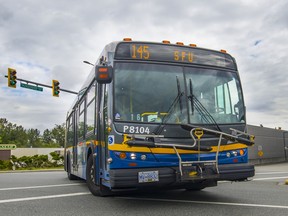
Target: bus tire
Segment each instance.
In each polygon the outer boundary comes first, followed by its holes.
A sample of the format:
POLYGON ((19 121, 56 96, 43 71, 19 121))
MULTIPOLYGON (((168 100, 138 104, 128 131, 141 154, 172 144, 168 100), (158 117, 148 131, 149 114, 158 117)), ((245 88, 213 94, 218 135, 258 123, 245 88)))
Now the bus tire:
POLYGON ((101 184, 101 178, 100 181, 100 185, 96 185, 95 183, 94 174, 95 170, 93 162, 93 156, 91 153, 88 158, 86 169, 86 182, 89 189, 92 194, 96 196, 107 196, 112 195, 112 194, 111 190, 101 184))
POLYGON ((69 180, 77 180, 78 178, 78 177, 72 174, 71 173, 70 158, 68 155, 67 160, 67 176, 69 180))

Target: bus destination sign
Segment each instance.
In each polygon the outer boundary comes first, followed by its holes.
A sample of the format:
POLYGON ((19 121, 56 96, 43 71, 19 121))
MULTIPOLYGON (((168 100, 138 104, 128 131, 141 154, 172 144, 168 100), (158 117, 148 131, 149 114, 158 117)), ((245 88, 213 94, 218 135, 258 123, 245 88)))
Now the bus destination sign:
POLYGON ((156 61, 175 62, 180 63, 199 64, 230 68, 231 69, 236 69, 233 59, 229 54, 223 53, 216 51, 198 48, 192 47, 167 44, 146 43, 128 42, 121 42, 117 47, 115 55, 115 59, 126 59, 143 60, 150 61, 148 60, 156 61))

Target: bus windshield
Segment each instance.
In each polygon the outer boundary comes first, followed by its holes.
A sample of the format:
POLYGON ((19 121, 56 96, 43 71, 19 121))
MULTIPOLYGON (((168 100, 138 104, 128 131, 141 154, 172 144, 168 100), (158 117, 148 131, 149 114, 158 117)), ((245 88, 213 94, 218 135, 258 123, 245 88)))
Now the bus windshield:
POLYGON ((239 80, 236 73, 222 70, 206 68, 186 67, 169 65, 132 63, 116 63, 114 67, 115 74, 114 79, 114 121, 120 121, 131 122, 179 124, 216 124, 243 123, 245 120, 243 99, 239 80))

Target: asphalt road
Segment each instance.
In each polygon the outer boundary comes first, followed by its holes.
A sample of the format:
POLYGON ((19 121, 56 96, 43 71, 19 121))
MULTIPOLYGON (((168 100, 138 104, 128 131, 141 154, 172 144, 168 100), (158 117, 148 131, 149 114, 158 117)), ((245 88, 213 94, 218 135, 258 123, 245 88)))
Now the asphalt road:
POLYGON ((195 215, 199 216, 208 215, 234 216, 243 215, 263 215, 288 216, 288 185, 283 184, 288 177, 288 163, 283 164, 279 164, 260 166, 256 166, 256 174, 252 181, 246 182, 220 182, 217 187, 207 188, 198 192, 191 192, 183 190, 164 191, 140 193, 132 193, 124 195, 111 197, 96 197, 90 194, 84 181, 69 181, 66 176, 66 173, 61 171, 55 172, 35 172, 13 173, 0 173, 0 215, 6 216, 15 215, 82 215, 97 215, 110 216, 119 215, 124 216, 129 215, 134 216, 141 215, 176 215, 180 216, 185 215, 195 215))

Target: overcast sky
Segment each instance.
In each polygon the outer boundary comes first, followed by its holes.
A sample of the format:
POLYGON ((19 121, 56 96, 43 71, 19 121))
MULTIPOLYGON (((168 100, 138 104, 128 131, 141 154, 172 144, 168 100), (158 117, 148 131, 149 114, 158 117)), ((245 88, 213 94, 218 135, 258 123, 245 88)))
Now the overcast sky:
POLYGON ((65 122, 66 114, 76 96, 61 91, 59 98, 52 97, 51 89, 46 88, 41 92, 21 88, 19 80, 16 89, 8 88, 6 76, 8 67, 17 69, 17 77, 51 85, 51 80, 56 79, 60 81, 60 88, 78 91, 91 70, 91 66, 81 63, 85 60, 94 63, 107 43, 129 37, 135 40, 153 41, 160 42, 164 39, 169 40, 173 43, 181 41, 186 44, 195 43, 200 47, 209 48, 217 50, 224 49, 237 59, 247 110, 247 124, 258 125, 262 124, 270 128, 280 127, 288 131, 288 0, 218 0, 214 1, 210 0, 118 0, 78 0, 0 0, 0 118, 5 118, 9 121, 23 126, 27 128, 37 128, 43 130, 65 122))

